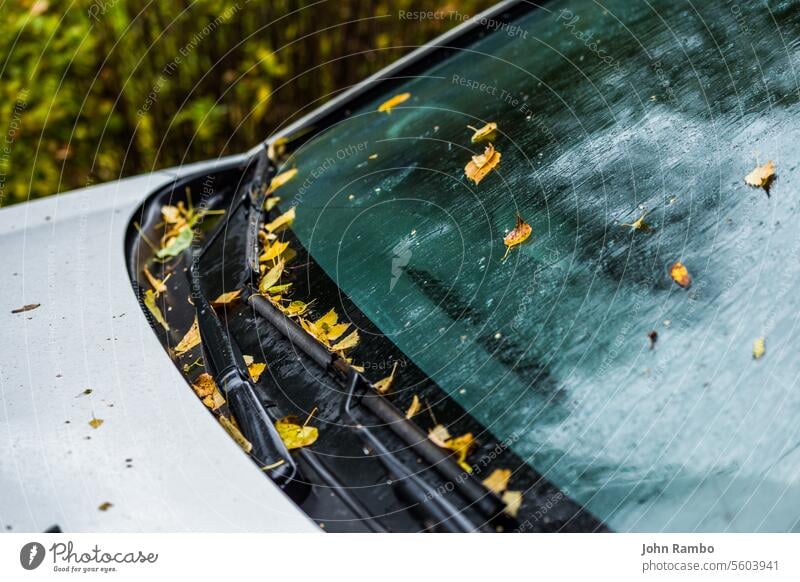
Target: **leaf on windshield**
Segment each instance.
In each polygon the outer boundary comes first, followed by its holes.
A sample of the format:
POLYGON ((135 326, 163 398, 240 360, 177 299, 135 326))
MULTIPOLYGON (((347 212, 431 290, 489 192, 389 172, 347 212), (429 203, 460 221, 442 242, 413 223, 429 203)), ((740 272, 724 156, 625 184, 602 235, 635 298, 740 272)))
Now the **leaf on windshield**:
POLYGON ((477 185, 499 162, 501 157, 500 152, 496 151, 491 143, 485 149, 484 154, 473 156, 471 160, 465 167, 465 175, 477 185))
POLYGON ((178 232, 178 234, 168 239, 167 244, 156 252, 156 256, 160 259, 162 259, 176 256, 186 250, 191 245, 194 234, 192 228, 187 225, 181 228, 178 232))
POLYGON ((379 393, 384 394, 389 391, 394 380, 396 371, 398 366, 398 362, 396 361, 393 366, 392 371, 390 375, 378 381, 373 384, 375 388, 379 393))
POLYGON ((215 411, 225 404, 225 400, 215 383, 212 376, 208 373, 204 373, 199 375, 192 385, 192 387, 205 406, 215 411))
POLYGON ((284 267, 284 262, 280 259, 262 278, 259 284, 259 291, 263 294, 268 294, 270 288, 274 286, 281 278, 284 267))
POLYGON ((180 356, 199 345, 201 341, 197 317, 195 319, 192 325, 175 348, 175 355, 180 356))
POLYGON ((167 331, 170 329, 160 309, 156 303, 156 293, 151 289, 145 290, 143 301, 144 303, 156 321, 167 331))
POLYGON ((482 140, 491 138, 496 131, 498 127, 497 123, 493 122, 489 122, 480 128, 476 128, 472 126, 468 125, 467 127, 472 130, 473 130, 474 134, 471 138, 471 143, 476 143, 482 141, 482 140))
POLYGON ((271 180, 270 185, 267 191, 268 194, 273 192, 294 178, 298 171, 295 167, 291 169, 281 173, 276 176, 271 180))
POLYGON ((271 222, 265 225, 264 228, 270 233, 272 233, 283 227, 290 225, 294 220, 296 216, 296 212, 294 206, 287 211, 281 215, 271 222))
POLYGON ((341 352, 350 349, 354 347, 359 343, 360 339, 358 331, 353 331, 353 332, 337 343, 330 347, 331 351, 336 352, 341 352))
POLYGON ((392 109, 406 101, 411 97, 411 93, 406 92, 401 94, 396 95, 384 102, 378 107, 378 111, 381 112, 391 113, 392 109))
POLYGON ((760 337, 753 341, 753 348, 752 355, 753 353, 753 358, 757 360, 761 358, 765 353, 766 349, 765 348, 765 337, 760 337))
POLYGON ((104 422, 104 420, 102 419, 96 418, 93 416, 91 420, 90 420, 88 424, 94 429, 98 429, 104 422))
POLYGON ((688 288, 692 282, 692 278, 687 268, 679 261, 671 265, 669 272, 672 279, 679 285, 684 288, 688 288))
POLYGON ((505 513, 512 517, 516 517, 522 504, 523 496, 521 491, 505 491, 502 496, 502 499, 505 504, 505 513))
POLYGON ((407 410, 405 415, 406 419, 411 419, 415 415, 421 410, 421 402, 417 394, 414 394, 411 404, 407 410))
POLYGON ((216 307, 229 304, 235 301, 240 297, 242 293, 242 289, 236 289, 238 290, 223 293, 211 302, 211 305, 216 307))
POLYGON ((163 293, 167 291, 166 281, 168 280, 171 275, 171 273, 162 281, 153 275, 145 264, 143 271, 149 283, 157 295, 163 293))
POLYGON ((275 426, 282 440, 288 449, 295 449, 309 446, 315 443, 319 437, 318 429, 307 425, 308 421, 311 417, 302 425, 296 423, 296 417, 289 416, 276 421, 275 426))
POLYGON ((266 248, 263 254, 259 258, 259 262, 265 262, 273 260, 280 256, 288 247, 290 243, 288 242, 283 242, 276 240, 266 248))
POLYGON ((650 226, 645 220, 647 212, 644 212, 637 220, 630 224, 626 223, 619 224, 623 227, 628 227, 635 231, 639 231, 646 232, 650 230, 650 226))
POLYGON ((245 438, 240 431, 238 427, 233 420, 224 415, 219 415, 219 422, 233 439, 248 455, 253 449, 252 443, 245 438))
POLYGON ((499 495, 500 495, 507 489, 509 480, 512 474, 511 469, 495 469, 482 483, 490 490, 499 495))
POLYGON ((758 187, 768 189, 770 184, 774 178, 775 174, 775 164, 771 160, 756 168, 745 176, 745 182, 752 187, 758 187))
POLYGON ((532 230, 531 226, 523 220, 521 216, 517 213, 516 218, 516 227, 504 237, 504 243, 507 247, 506 252, 501 260, 505 260, 513 247, 521 244, 527 240, 530 237, 532 230))

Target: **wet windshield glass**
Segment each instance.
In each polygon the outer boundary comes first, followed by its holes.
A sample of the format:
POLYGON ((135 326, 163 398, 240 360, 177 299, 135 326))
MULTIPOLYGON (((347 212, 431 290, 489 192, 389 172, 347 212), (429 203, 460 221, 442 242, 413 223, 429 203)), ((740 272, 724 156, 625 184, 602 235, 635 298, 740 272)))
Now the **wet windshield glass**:
POLYGON ((798 84, 794 66, 799 56, 800 6, 795 2, 751 4, 623 1, 549 3, 404 84, 396 93, 411 96, 389 112, 377 110, 388 94, 303 146, 289 161, 300 173, 281 190, 282 206, 297 205, 295 231, 318 263, 398 347, 501 440, 505 440, 534 468, 617 530, 790 530, 800 515, 799 363, 793 340, 798 310, 798 205, 798 84), (464 166, 489 143, 471 143, 472 129, 492 121, 499 125, 491 141, 503 158, 477 186, 465 177, 464 166), (766 160, 775 160, 778 175, 769 192, 745 185, 744 176, 766 160), (504 260, 504 237, 514 226, 517 212, 532 226, 532 236, 504 260), (687 290, 672 281, 667 268, 682 261, 694 280, 687 290), (766 336, 766 356, 753 358, 753 343, 766 336), (650 230, 630 228, 644 214, 650 230))

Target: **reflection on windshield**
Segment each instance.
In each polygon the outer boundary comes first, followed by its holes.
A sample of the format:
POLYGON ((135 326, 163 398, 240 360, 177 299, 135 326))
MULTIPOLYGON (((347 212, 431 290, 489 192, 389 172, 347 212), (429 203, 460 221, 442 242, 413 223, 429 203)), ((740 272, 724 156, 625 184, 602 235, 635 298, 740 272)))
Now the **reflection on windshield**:
POLYGON ((501 440, 522 433, 512 447, 537 470, 618 530, 791 530, 800 516, 800 395, 794 329, 797 322, 798 246, 798 87, 794 64, 799 55, 800 5, 791 1, 772 7, 739 4, 617 0, 600 5, 593 2, 552 3, 402 86, 412 96, 388 112, 376 111, 389 94, 303 147, 291 160, 300 173, 280 191, 285 205, 298 205, 295 230, 312 255, 390 339, 501 440), (464 166, 489 143, 471 143, 472 132, 490 121, 499 124, 492 142, 502 161, 476 185, 464 175, 464 166), (778 176, 769 192, 745 185, 743 176, 768 159, 775 160, 778 176), (503 261, 505 235, 514 227, 517 212, 532 226, 532 235, 503 261), (686 290, 671 281, 667 268, 677 260, 688 267, 694 283, 686 290), (753 341, 766 336, 766 356, 752 358, 753 341), (644 214, 650 230, 629 227, 644 214))

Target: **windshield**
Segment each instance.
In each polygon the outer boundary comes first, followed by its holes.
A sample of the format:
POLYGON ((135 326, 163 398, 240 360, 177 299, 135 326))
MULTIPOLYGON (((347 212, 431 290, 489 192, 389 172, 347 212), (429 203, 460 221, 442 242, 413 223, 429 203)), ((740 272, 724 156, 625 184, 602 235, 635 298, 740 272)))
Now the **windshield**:
POLYGON ((296 233, 315 260, 378 328, 447 393, 536 470, 617 530, 791 530, 800 516, 798 359, 791 346, 798 312, 796 204, 798 84, 793 64, 797 61, 800 15, 798 3, 744 4, 622 0, 548 3, 407 82, 301 147, 289 160, 299 174, 281 189, 282 206, 297 206, 296 233), (464 166, 490 143, 503 155, 499 164, 477 185, 464 175, 464 166), (778 174, 769 191, 745 185, 744 176, 768 160, 774 160, 778 174), (504 257, 504 237, 514 227, 517 212, 533 228, 531 237, 504 257), (694 281, 687 290, 671 280, 668 267, 678 260, 686 266, 694 281), (492 121, 499 126, 489 141, 471 142, 474 130, 492 121), (395 93, 411 96, 388 112, 377 109, 395 93), (753 358, 754 339, 766 337, 766 356, 753 358))

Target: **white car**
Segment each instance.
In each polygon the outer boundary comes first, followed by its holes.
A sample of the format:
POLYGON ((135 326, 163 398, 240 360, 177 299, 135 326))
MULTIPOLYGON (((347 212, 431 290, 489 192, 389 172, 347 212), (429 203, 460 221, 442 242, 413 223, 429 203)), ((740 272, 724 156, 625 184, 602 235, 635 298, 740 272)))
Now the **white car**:
POLYGON ((800 31, 797 3, 782 3, 767 15, 758 8, 619 0, 608 2, 501 3, 371 77, 243 155, 148 174, 5 209, 0 213, 4 317, 0 380, 0 524, 15 531, 793 531, 800 520, 797 333, 797 238, 797 82, 789 71, 798 48, 779 41, 800 31))

